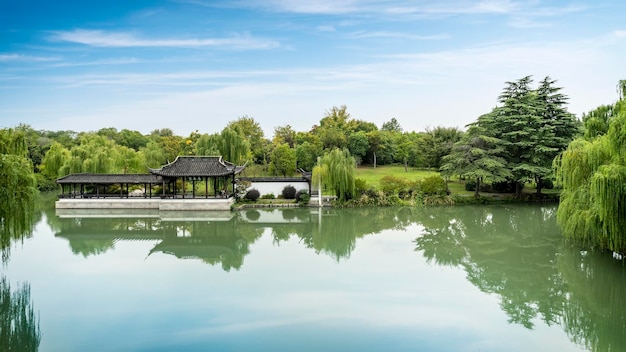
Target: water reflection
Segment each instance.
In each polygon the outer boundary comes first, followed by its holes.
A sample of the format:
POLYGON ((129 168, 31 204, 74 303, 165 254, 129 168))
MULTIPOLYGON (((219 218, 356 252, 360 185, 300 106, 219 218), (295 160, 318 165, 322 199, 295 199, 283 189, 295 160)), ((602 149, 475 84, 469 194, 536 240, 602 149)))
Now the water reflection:
POLYGON ((626 309, 621 302, 626 295, 626 275, 623 264, 605 253, 582 252, 564 244, 555 220, 556 207, 518 206, 519 205, 442 208, 396 208, 330 209, 253 209, 214 215, 185 213, 186 219, 172 214, 154 213, 133 217, 98 218, 96 214, 68 217, 47 217, 57 236, 67 240, 73 253, 86 257, 102 254, 113 249, 118 241, 153 240, 155 244, 146 255, 161 253, 184 259, 195 259, 214 266, 220 266, 224 271, 239 270, 254 249, 253 244, 264 235, 271 236, 275 247, 294 240, 319 254, 326 255, 339 262, 347 260, 356 248, 360 238, 388 230, 416 230, 415 250, 432 264, 460 268, 465 272, 467 280, 484 293, 498 296, 501 308, 511 322, 533 330, 541 320, 548 325, 559 325, 573 342, 593 351, 611 351, 626 350, 626 309))
POLYGON ((38 318, 34 311, 30 297, 30 285, 26 283, 19 285, 17 289, 13 291, 7 279, 3 276, 0 280, 0 350, 5 351, 37 351, 40 343, 41 337, 38 318))
POLYGON ((66 238, 73 253, 85 257, 102 254, 114 248, 118 240, 153 240, 158 241, 149 254, 159 252, 173 255, 179 258, 196 258, 213 265, 221 264, 224 270, 238 269, 243 265, 244 257, 250 253, 250 246, 267 230, 277 246, 295 236, 308 248, 330 256, 337 261, 349 258, 357 239, 367 234, 372 234, 393 228, 401 228, 412 223, 412 210, 397 208, 379 209, 339 210, 280 209, 260 210, 253 209, 216 215, 212 214, 183 212, 173 213, 137 213, 135 217, 121 217, 115 214, 102 213, 98 218, 98 213, 88 212, 73 214, 62 213, 63 217, 48 216, 49 224, 58 237, 66 238), (177 219, 176 214, 186 217, 177 219))
POLYGON ((456 207, 452 209, 425 209, 418 221, 425 227, 422 233, 415 241, 416 247, 427 259, 436 264, 461 267, 466 273, 468 280, 483 292, 499 295, 501 308, 508 316, 511 323, 520 324, 531 330, 537 318, 549 325, 559 324, 575 343, 594 351, 621 351, 626 349, 626 310, 622 302, 626 294, 626 279, 623 262, 615 260, 606 253, 583 252, 565 245, 554 220, 556 207, 524 207, 522 212, 519 207, 502 207, 456 207))

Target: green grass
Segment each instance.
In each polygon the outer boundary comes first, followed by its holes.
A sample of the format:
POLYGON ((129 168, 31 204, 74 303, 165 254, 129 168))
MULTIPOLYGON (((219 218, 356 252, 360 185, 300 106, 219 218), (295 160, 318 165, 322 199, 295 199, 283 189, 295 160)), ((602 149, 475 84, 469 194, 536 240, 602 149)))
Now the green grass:
POLYGON ((440 174, 438 172, 431 170, 408 168, 408 172, 405 171, 404 166, 400 165, 387 165, 374 168, 370 166, 364 167, 358 167, 356 170, 356 178, 364 179, 368 185, 378 187, 380 179, 385 176, 390 175, 400 178, 404 178, 410 180, 415 180, 423 178, 427 176, 440 174))

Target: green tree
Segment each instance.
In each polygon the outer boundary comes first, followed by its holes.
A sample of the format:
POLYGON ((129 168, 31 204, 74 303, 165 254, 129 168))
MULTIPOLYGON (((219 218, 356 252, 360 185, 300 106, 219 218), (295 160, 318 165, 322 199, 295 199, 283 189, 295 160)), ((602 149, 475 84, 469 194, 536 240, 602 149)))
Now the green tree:
POLYGON ((442 175, 448 178, 454 175, 461 175, 474 180, 476 184, 475 197, 478 198, 481 184, 486 181, 496 182, 503 181, 512 176, 511 171, 507 168, 505 159, 500 156, 505 152, 500 140, 490 135, 490 131, 480 124, 480 117, 478 122, 470 126, 467 132, 459 142, 455 143, 450 154, 442 158, 443 165, 440 170, 442 175))
POLYGON ((205 156, 220 155, 219 147, 221 144, 221 135, 217 134, 208 135, 210 134, 204 134, 200 136, 195 144, 195 154, 201 156, 205 156))
POLYGON ((369 141, 366 132, 362 131, 357 132, 352 134, 348 137, 348 149, 351 155, 355 157, 357 164, 361 164, 362 161, 365 157, 367 153, 370 148, 369 141))
POLYGON ((458 128, 452 128, 439 126, 434 128, 427 128, 426 133, 422 135, 417 142, 418 149, 421 151, 421 160, 423 163, 423 167, 439 169, 442 163, 441 159, 450 153, 454 144, 460 140, 462 133, 458 128))
POLYGON ((355 183, 355 159, 350 154, 348 150, 335 149, 321 157, 321 164, 314 169, 313 176, 313 180, 318 180, 320 176, 324 185, 332 190, 340 201, 344 201, 353 198, 356 192, 355 183))
POLYGON ((139 153, 133 149, 125 146, 117 146, 114 150, 114 172, 126 174, 131 173, 148 173, 145 165, 146 163, 142 153, 139 153))
POLYGON ((566 148, 569 143, 579 131, 579 125, 573 115, 567 112, 565 108, 567 97, 560 93, 561 88, 554 86, 555 81, 547 77, 541 81, 539 87, 534 90, 530 87, 532 80, 529 75, 514 82, 508 82, 499 97, 499 102, 503 105, 496 108, 489 114, 483 115, 480 123, 486 128, 495 132, 494 137, 499 138, 503 144, 506 152, 504 156, 516 182, 516 197, 520 198, 523 185, 531 180, 538 184, 537 193, 541 192, 542 179, 552 176, 551 164, 554 158, 558 153, 566 148))
POLYGON ((118 145, 119 145, 134 149, 135 151, 139 151, 139 150, 147 145, 149 138, 145 136, 138 131, 125 129, 122 129, 118 134, 115 139, 118 145))
POLYGON ((394 159, 402 163, 406 172, 408 172, 408 165, 409 159, 411 155, 411 151, 414 147, 414 143, 410 140, 408 134, 401 134, 396 134, 394 143, 396 147, 395 150, 394 159))
POLYGON ((590 140, 594 138, 607 133, 609 128, 609 124, 615 115, 614 105, 602 105, 597 108, 583 115, 582 119, 584 126, 584 135, 586 139, 590 140))
POLYGON ((40 168, 43 175, 53 180, 65 175, 59 173, 63 166, 70 158, 70 152, 64 147, 59 143, 55 141, 52 144, 50 148, 45 155, 42 161, 40 168))
POLYGON ((264 146, 267 141, 265 138, 264 133, 259 123, 252 118, 244 115, 236 120, 228 123, 227 127, 237 129, 245 138, 248 141, 253 158, 253 161, 258 164, 262 164, 265 156, 264 151, 264 146))
POLYGON ((290 126, 292 125, 286 124, 288 125, 276 127, 274 130, 274 134, 273 143, 277 145, 285 143, 291 148, 295 148, 296 142, 296 131, 290 126))
POLYGON ((395 117, 388 121, 383 123, 381 129, 381 130, 391 132, 397 133, 401 133, 403 130, 401 126, 395 117))
POLYGON ((80 144, 70 149, 70 157, 65 163, 59 172, 64 175, 72 173, 79 173, 83 172, 94 173, 110 173, 114 172, 115 161, 114 152, 116 145, 114 141, 104 136, 92 133, 85 133, 80 138, 80 144))
POLYGON ((158 142, 151 140, 146 145, 146 146, 140 149, 140 152, 143 156, 142 157, 145 162, 146 166, 153 168, 157 168, 165 164, 167 160, 162 146, 158 142))
POLYGON ((610 120, 608 133, 597 137, 591 141, 580 138, 572 142, 567 149, 555 162, 558 183, 562 185, 561 199, 557 214, 557 221, 567 238, 587 246, 611 250, 620 253, 626 253, 626 236, 624 232, 626 228, 626 161, 626 100, 624 94, 626 87, 626 81, 620 81, 620 99, 614 106, 615 116, 610 120))
POLYGON ((540 119, 537 127, 536 142, 531 153, 533 157, 529 159, 533 164, 531 174, 537 186, 537 195, 541 194, 541 190, 544 179, 553 177, 553 171, 552 164, 556 156, 564 150, 565 150, 571 141, 581 133, 581 123, 577 120, 573 114, 569 113, 565 107, 568 98, 560 92, 562 88, 553 86, 557 82, 546 76, 540 83, 536 91, 536 98, 540 119))
POLYGON ((25 234, 30 232, 34 210, 34 205, 37 194, 36 182, 32 163, 28 157, 28 151, 23 132, 3 128, 0 132, 0 245, 3 262, 7 261, 11 238, 20 238, 25 234))
POLYGON ((317 162, 317 157, 322 155, 322 147, 318 144, 313 144, 307 141, 302 142, 304 143, 299 143, 296 148, 297 168, 304 169, 302 170, 312 171, 317 162))
POLYGON ((293 175, 296 169, 296 150, 289 147, 287 143, 278 145, 274 148, 271 154, 269 168, 269 172, 274 175, 279 175, 286 176, 293 175))
POLYGON ((249 144, 244 135, 236 129, 225 127, 220 134, 220 142, 219 149, 224 160, 240 165, 251 159, 249 144))

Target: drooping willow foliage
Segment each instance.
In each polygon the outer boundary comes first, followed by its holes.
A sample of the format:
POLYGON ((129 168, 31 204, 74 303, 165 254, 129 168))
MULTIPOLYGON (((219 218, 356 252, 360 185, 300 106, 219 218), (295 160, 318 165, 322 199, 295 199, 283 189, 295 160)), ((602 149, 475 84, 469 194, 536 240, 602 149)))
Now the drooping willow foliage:
POLYGON ((324 155, 321 160, 320 165, 315 167, 313 171, 313 181, 317 183, 321 176, 322 183, 328 188, 332 189, 340 202, 353 198, 356 192, 355 181, 355 174, 356 162, 353 156, 351 156, 348 150, 335 148, 330 152, 324 155))
POLYGON ((22 134, 9 129, 0 130, 0 249, 2 253, 2 261, 6 263, 8 259, 11 241, 23 237, 31 232, 32 220, 37 193, 36 182, 31 161, 27 156, 27 147, 22 134))
POLYGON ((41 337, 38 315, 35 313, 30 296, 30 285, 26 283, 21 283, 16 290, 12 290, 10 285, 4 276, 0 280, 0 349, 3 351, 37 351, 40 343, 41 337))
POLYGON ((610 120, 608 133, 591 140, 578 139, 571 143, 567 150, 555 160, 557 179, 562 185, 561 201, 557 215, 557 221, 567 237, 579 243, 592 247, 610 250, 621 253, 626 253, 626 99, 624 95, 626 85, 626 81, 620 81, 620 99, 615 105, 615 116, 610 120))

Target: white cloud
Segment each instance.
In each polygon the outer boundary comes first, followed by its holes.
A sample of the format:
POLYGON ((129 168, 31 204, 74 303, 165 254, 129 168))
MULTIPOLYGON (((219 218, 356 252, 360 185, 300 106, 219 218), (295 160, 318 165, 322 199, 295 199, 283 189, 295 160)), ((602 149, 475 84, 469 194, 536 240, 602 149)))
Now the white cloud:
POLYGON ((120 32, 107 32, 99 30, 89 30, 78 29, 71 31, 61 31, 53 32, 49 39, 55 41, 63 41, 77 43, 97 47, 185 47, 189 48, 196 47, 222 47, 244 49, 266 49, 278 47, 279 43, 271 40, 254 38, 248 35, 243 35, 224 38, 193 38, 161 39, 145 39, 139 38, 132 33, 120 32))
POLYGON ((335 32, 335 27, 331 25, 321 25, 317 27, 317 30, 321 32, 335 32))
POLYGON ((423 35, 419 35, 399 32, 395 32, 379 31, 375 32, 359 31, 360 32, 355 32, 349 35, 350 38, 358 39, 361 38, 377 38, 392 39, 415 40, 437 40, 448 39, 451 37, 447 34, 423 35))
POLYGON ((57 57, 48 57, 34 56, 19 54, 11 53, 6 54, 0 54, 0 62, 35 62, 56 61, 61 59, 57 57))
POLYGON ((626 38, 626 30, 617 30, 613 32, 612 31, 612 36, 616 38, 626 38))

